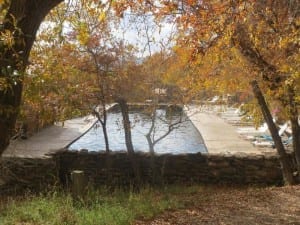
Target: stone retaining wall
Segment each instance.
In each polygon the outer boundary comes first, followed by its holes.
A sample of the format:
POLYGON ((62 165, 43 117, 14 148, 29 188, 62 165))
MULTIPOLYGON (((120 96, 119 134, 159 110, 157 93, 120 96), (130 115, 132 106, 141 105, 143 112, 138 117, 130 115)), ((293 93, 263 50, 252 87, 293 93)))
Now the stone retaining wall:
POLYGON ((10 193, 17 194, 22 193, 27 190, 34 191, 40 191, 58 184, 58 177, 57 164, 53 158, 45 158, 41 159, 35 158, 21 158, 9 157, 7 158, 0 159, 0 194, 10 193))
MULTIPOLYGON (((136 158, 140 171, 142 183, 152 183, 154 173, 156 177, 155 180, 162 184, 191 184, 195 183, 212 184, 216 183, 221 184, 247 184, 270 185, 278 185, 282 184, 282 176, 277 155, 264 156, 260 155, 221 155, 195 154, 173 155, 169 154, 157 155, 152 159, 148 153, 137 153, 136 158), (154 162, 154 167, 151 166, 151 162, 154 162)), ((84 170, 88 180, 91 185, 107 185, 116 187, 125 186, 132 184, 134 177, 131 162, 126 152, 114 152, 107 155, 105 152, 69 151, 64 151, 55 154, 53 158, 40 159, 7 158, 2 160, 1 166, 0 183, 0 193, 29 189, 38 191, 56 185, 60 182, 67 185, 70 180, 70 173, 74 170, 84 170)))
MULTIPOLYGON (((158 180, 165 184, 184 183, 217 183, 240 184, 252 184, 275 185, 282 184, 282 177, 278 157, 274 154, 268 156, 258 155, 222 155, 194 154, 174 155, 170 154, 156 155, 152 160, 149 154, 145 153, 137 153, 136 160, 140 169, 141 178, 143 183, 151 183, 154 173, 157 181, 158 180), (153 161, 155 166, 151 166, 153 161)), ((101 185, 105 184, 112 185, 128 185, 133 179, 134 175, 131 163, 126 152, 114 152, 109 154, 94 152, 81 151, 77 152, 65 151, 56 156, 60 166, 59 170, 61 180, 65 183, 69 181, 69 175, 72 170, 83 170, 86 174, 90 183, 97 185, 101 185)))

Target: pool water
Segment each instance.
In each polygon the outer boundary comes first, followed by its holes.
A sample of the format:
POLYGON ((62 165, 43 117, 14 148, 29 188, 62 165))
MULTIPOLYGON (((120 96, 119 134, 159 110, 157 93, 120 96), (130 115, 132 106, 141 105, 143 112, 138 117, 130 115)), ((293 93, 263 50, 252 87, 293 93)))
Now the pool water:
MULTIPOLYGON (((182 121, 177 125, 175 129, 164 138, 155 144, 154 148, 155 152, 160 154, 165 153, 179 154, 186 153, 198 153, 196 152, 206 153, 207 151, 200 133, 194 126, 184 113, 180 112, 174 112, 170 115, 166 109, 156 109, 156 116, 154 134, 154 139, 157 139, 166 133, 169 128, 169 124, 173 124, 182 121)), ((149 146, 145 135, 148 133, 151 126, 151 118, 147 113, 141 112, 133 111, 129 113, 132 129, 132 139, 135 151, 149 152, 149 146)), ((107 118, 107 126, 109 143, 111 151, 126 151, 126 148, 124 135, 124 131, 122 127, 122 116, 120 112, 109 112, 107 118)), ((101 124, 98 122, 84 135, 70 146, 69 147, 70 150, 74 150, 87 149, 91 151, 101 151, 105 150, 105 144, 101 124)))

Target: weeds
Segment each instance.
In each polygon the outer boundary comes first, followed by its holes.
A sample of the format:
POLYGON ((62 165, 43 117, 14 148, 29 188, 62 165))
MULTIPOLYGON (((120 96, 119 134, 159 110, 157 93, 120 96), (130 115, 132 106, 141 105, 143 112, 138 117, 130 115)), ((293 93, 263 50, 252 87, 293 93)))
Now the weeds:
POLYGON ((74 202, 70 194, 66 194, 61 191, 56 192, 54 191, 38 196, 35 195, 27 196, 20 200, 8 202, 6 206, 1 208, 5 209, 0 212, 0 225, 13 225, 17 224, 36 225, 102 225, 100 224, 120 225, 131 224, 137 218, 149 219, 167 209, 182 207, 177 199, 171 198, 167 190, 157 190, 149 188, 144 189, 139 193, 127 192, 119 190, 112 193, 105 188, 101 189, 88 191, 84 199, 74 202))

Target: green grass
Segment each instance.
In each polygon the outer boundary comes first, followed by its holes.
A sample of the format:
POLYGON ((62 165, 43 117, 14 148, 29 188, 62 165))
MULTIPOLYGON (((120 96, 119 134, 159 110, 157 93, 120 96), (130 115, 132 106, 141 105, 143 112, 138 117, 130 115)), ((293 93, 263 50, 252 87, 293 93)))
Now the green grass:
MULTIPOLYGON (((176 194, 183 193, 182 189, 177 188, 165 189, 161 190, 146 188, 139 193, 135 193, 122 191, 116 191, 112 193, 106 190, 100 190, 90 191, 86 196, 84 200, 74 203, 70 195, 59 192, 51 192, 43 195, 35 196, 25 196, 22 200, 10 200, 2 209, 0 213, 0 225, 89 225, 99 225, 103 224, 108 225, 124 225, 132 224, 134 220, 138 218, 149 219, 165 210, 179 208, 183 206, 176 194)), ((186 189, 187 194, 190 189, 186 189)))

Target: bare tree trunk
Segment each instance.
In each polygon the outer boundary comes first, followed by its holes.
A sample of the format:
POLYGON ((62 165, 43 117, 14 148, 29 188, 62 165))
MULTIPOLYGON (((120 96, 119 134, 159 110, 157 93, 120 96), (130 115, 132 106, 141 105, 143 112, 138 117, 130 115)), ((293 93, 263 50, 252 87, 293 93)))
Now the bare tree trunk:
POLYGON ((123 124, 125 136, 125 141, 128 153, 131 154, 135 153, 134 152, 134 149, 132 141, 131 129, 131 125, 129 117, 129 111, 127 103, 125 99, 123 98, 119 98, 116 100, 119 105, 120 106, 123 120, 123 124))
MULTIPOLYGON (((282 74, 277 70, 275 66, 271 64, 266 61, 261 53, 255 47, 255 45, 251 39, 245 25, 241 24, 237 24, 234 35, 232 39, 234 44, 235 44, 242 54, 247 60, 258 68, 262 75, 262 79, 266 82, 271 90, 275 90, 279 88, 284 80, 286 76, 281 76, 282 74)), ((272 118, 267 105, 259 87, 256 80, 251 82, 251 83, 254 94, 258 101, 265 120, 267 123, 276 147, 277 151, 279 155, 284 179, 287 184, 295 184, 296 181, 293 175, 292 167, 289 161, 282 142, 272 118)))
POLYGON ((300 127, 298 121, 298 114, 299 116, 297 105, 295 98, 295 93, 292 87, 289 84, 288 89, 289 108, 290 110, 289 111, 292 130, 293 143, 293 147, 296 163, 296 165, 298 173, 298 181, 300 181, 300 127))
POLYGON ((98 112, 95 113, 98 120, 101 124, 104 137, 105 143, 105 148, 106 152, 109 152, 110 150, 108 136, 106 124, 107 125, 106 113, 107 114, 106 110, 103 111, 106 111, 102 113, 104 113, 104 116, 103 121, 101 118, 98 112))
POLYGON ((153 184, 157 183, 157 177, 158 177, 156 172, 155 165, 155 154, 154 145, 155 145, 151 137, 151 136, 153 132, 155 127, 156 115, 156 106, 154 106, 154 107, 151 113, 150 112, 151 118, 151 126, 147 134, 145 135, 147 140, 149 149, 150 157, 150 170, 152 178, 152 184, 153 184))
POLYGON ((129 158, 131 162, 134 174, 134 178, 133 187, 134 191, 139 191, 141 183, 141 179, 138 161, 137 161, 132 141, 131 130, 131 124, 129 118, 129 111, 127 103, 125 99, 120 97, 116 99, 116 101, 120 106, 123 119, 123 125, 124 129, 126 146, 129 158))
MULTIPOLYGON (((105 142, 106 150, 107 154, 110 150, 108 137, 107 128, 107 118, 106 101, 104 92, 104 88, 102 86, 101 89, 101 96, 102 108, 103 120, 100 120, 101 124, 102 124, 102 128, 105 142)), ((101 117, 98 117, 98 121, 99 119, 101 117)))
POLYGON ((178 125, 183 122, 181 117, 179 121, 175 121, 174 123, 169 123, 168 125, 168 129, 166 132, 156 139, 155 138, 155 124, 158 116, 156 112, 157 108, 157 106, 154 106, 153 110, 151 113, 151 126, 147 134, 145 135, 148 143, 150 155, 150 165, 152 172, 152 183, 155 184, 161 184, 162 182, 161 178, 157 172, 155 168, 155 150, 154 148, 157 143, 167 137, 173 130, 177 128, 177 124, 178 125))
POLYGON ((150 155, 154 155, 155 154, 154 147, 154 142, 153 144, 152 140, 150 136, 150 134, 149 132, 146 136, 147 141, 148 143, 149 151, 150 155))
POLYGON ((148 133, 146 136, 147 142, 148 142, 150 157, 150 170, 152 182, 153 186, 155 184, 159 184, 160 182, 157 171, 156 172, 155 161, 155 156, 154 145, 150 136, 151 133, 148 133))
POLYGON ((292 185, 296 183, 293 174, 291 163, 289 160, 285 150, 280 136, 279 135, 278 131, 273 121, 273 119, 266 103, 263 95, 260 89, 256 80, 250 82, 255 96, 261 109, 263 115, 273 139, 278 153, 284 179, 285 183, 292 185))
POLYGON ((4 87, 0 87, 0 156, 5 149, 9 144, 10 138, 15 125, 16 119, 18 114, 21 101, 23 82, 23 75, 27 65, 30 52, 36 36, 36 33, 42 21, 49 11, 63 0, 11 0, 3 25, 0 29, 0 31, 9 31, 13 36, 12 46, 5 45, 1 47, 0 52, 0 77, 1 81, 4 81, 4 87))
POLYGON ((106 149, 106 152, 109 152, 110 150, 108 136, 106 125, 106 123, 105 123, 102 128, 103 130, 104 137, 106 149))
POLYGON ((102 102, 103 103, 102 106, 102 111, 103 119, 102 119, 100 114, 96 110, 95 108, 94 113, 95 114, 98 120, 101 124, 104 137, 105 143, 105 147, 107 154, 110 150, 108 137, 107 128, 107 112, 105 107, 106 107, 105 101, 104 103, 102 102))
POLYGON ((156 117, 156 106, 154 106, 154 109, 153 107, 151 114, 150 112, 151 118, 151 126, 147 134, 146 133, 146 138, 148 143, 149 149, 150 154, 153 155, 154 155, 155 151, 154 153, 154 145, 155 145, 151 137, 151 136, 153 133, 155 127, 156 117))
POLYGON ((98 120, 101 124, 105 142, 105 146, 107 154, 110 151, 109 144, 107 129, 106 124, 107 126, 107 116, 106 103, 107 103, 106 99, 107 93, 106 93, 108 89, 105 87, 107 87, 107 83, 105 78, 105 74, 103 74, 101 69, 99 65, 100 63, 98 60, 97 54, 92 51, 91 49, 87 48, 87 51, 91 56, 93 58, 95 69, 97 73, 97 81, 100 88, 99 99, 100 102, 102 107, 102 112, 103 120, 99 114, 99 112, 94 111, 96 115, 98 120))

